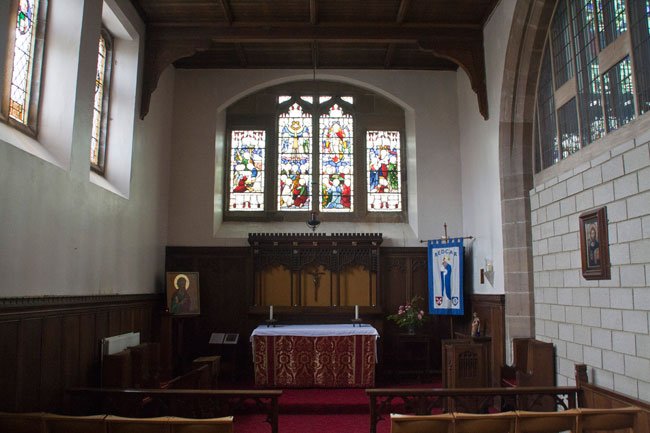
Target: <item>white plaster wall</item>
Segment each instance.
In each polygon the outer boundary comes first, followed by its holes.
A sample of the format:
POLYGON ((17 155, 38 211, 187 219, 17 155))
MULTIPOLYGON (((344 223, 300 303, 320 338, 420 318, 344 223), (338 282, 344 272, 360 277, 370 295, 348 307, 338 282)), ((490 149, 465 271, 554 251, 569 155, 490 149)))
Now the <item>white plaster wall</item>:
MULTIPOLYGON (((304 71, 270 70, 238 70, 234 71, 178 70, 176 74, 169 221, 169 244, 193 246, 206 245, 247 245, 247 232, 303 232, 307 229, 303 223, 258 223, 222 222, 223 176, 224 131, 225 109, 235 101, 262 88, 288 81, 312 79, 312 74, 304 71), (219 171, 215 177, 215 164, 219 171)), ((319 232, 383 232, 385 240, 384 245, 407 246, 422 246, 418 241, 443 235, 443 223, 448 222, 450 233, 460 233, 462 229, 460 166, 456 96, 456 74, 452 72, 405 71, 329 71, 317 73, 317 79, 343 81, 376 91, 404 107, 406 115, 407 174, 409 217, 409 224, 329 224, 324 216, 319 232)))
MULTIPOLYGON (((88 112, 92 106, 92 83, 95 71, 87 66, 89 62, 96 62, 97 44, 77 42, 79 63, 74 73, 78 84, 60 96, 63 107, 73 107, 71 132, 64 130, 57 140, 66 139, 73 163, 67 168, 62 168, 7 141, 0 134, 0 283, 0 297, 145 293, 162 290, 167 227, 168 181, 174 72, 170 69, 163 75, 152 101, 152 107, 145 121, 136 121, 133 137, 133 161, 129 200, 89 182, 89 160, 90 126, 88 112)), ((85 2, 83 26, 100 22, 101 10, 95 2, 85 2)), ((130 18, 139 22, 139 32, 144 29, 133 9, 130 18)), ((84 28, 76 34, 92 33, 94 29, 84 28)), ((32 140, 33 145, 43 147, 42 143, 32 140)), ((51 72, 54 65, 45 65, 51 72)))
POLYGON ((458 86, 460 137, 460 146, 462 166, 462 188, 463 234, 476 237, 471 242, 472 249, 473 273, 472 289, 474 293, 491 294, 504 294, 504 272, 499 160, 499 117, 504 63, 509 33, 516 0, 502 0, 492 14, 484 28, 486 75, 489 110, 489 119, 485 121, 478 110, 476 94, 472 91, 468 77, 463 70, 458 70, 458 86), (487 275, 484 284, 480 283, 480 269, 485 267, 486 259, 493 263, 493 275, 487 275))

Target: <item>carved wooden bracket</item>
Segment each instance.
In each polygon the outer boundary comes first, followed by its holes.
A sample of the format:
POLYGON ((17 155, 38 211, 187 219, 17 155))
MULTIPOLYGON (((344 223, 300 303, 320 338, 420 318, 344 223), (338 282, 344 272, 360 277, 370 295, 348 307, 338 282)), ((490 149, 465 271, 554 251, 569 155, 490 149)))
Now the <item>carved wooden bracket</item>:
POLYGON ((489 117, 486 83, 485 61, 484 54, 483 35, 482 30, 471 31, 467 30, 452 38, 449 34, 444 34, 437 37, 427 37, 417 41, 421 49, 430 52, 435 56, 445 58, 457 64, 466 72, 470 79, 470 83, 473 90, 477 95, 479 110, 486 121, 489 117))

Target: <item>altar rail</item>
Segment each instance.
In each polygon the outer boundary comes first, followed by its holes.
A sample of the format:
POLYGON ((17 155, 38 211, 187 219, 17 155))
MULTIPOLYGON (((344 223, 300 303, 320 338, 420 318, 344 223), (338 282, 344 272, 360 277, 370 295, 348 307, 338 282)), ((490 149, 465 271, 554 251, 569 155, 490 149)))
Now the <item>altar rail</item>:
POLYGON ((558 406, 566 410, 576 408, 579 388, 575 387, 516 387, 512 388, 481 388, 425 389, 420 388, 408 389, 365 389, 370 401, 370 433, 376 433, 378 421, 385 420, 384 416, 389 413, 395 399, 402 400, 405 412, 417 415, 431 415, 436 408, 446 412, 457 407, 474 407, 478 413, 487 413, 490 408, 495 408, 499 411, 506 410, 533 410, 539 403, 541 399, 552 398, 558 406))
POLYGON ((92 413, 105 413, 132 418, 166 416, 174 416, 190 418, 213 418, 245 413, 267 413, 266 421, 270 424, 272 433, 278 433, 278 418, 279 408, 278 399, 282 394, 282 390, 201 390, 179 389, 125 389, 75 388, 67 391, 72 395, 79 414, 92 413))

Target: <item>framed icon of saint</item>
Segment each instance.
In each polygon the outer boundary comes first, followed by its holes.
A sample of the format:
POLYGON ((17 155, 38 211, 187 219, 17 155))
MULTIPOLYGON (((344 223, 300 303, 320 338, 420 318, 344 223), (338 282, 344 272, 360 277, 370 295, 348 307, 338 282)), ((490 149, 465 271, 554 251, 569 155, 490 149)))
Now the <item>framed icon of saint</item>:
POLYGON ((588 280, 606 280, 610 279, 609 247, 608 238, 608 225, 606 207, 602 207, 597 209, 581 214, 579 218, 580 247, 582 267, 582 277, 588 280))
POLYGON ((170 314, 175 315, 200 315, 199 275, 197 272, 166 272, 166 290, 167 308, 170 314))

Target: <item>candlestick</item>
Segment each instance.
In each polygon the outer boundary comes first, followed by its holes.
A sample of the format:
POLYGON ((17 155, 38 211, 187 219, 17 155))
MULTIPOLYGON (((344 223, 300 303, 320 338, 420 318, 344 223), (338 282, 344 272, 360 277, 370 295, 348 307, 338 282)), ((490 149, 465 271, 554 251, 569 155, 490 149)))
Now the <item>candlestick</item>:
POLYGON ((272 321, 273 319, 273 305, 270 305, 269 314, 269 320, 272 321))
POLYGON ((357 305, 355 305, 355 320, 358 320, 359 318, 359 306, 357 305))

